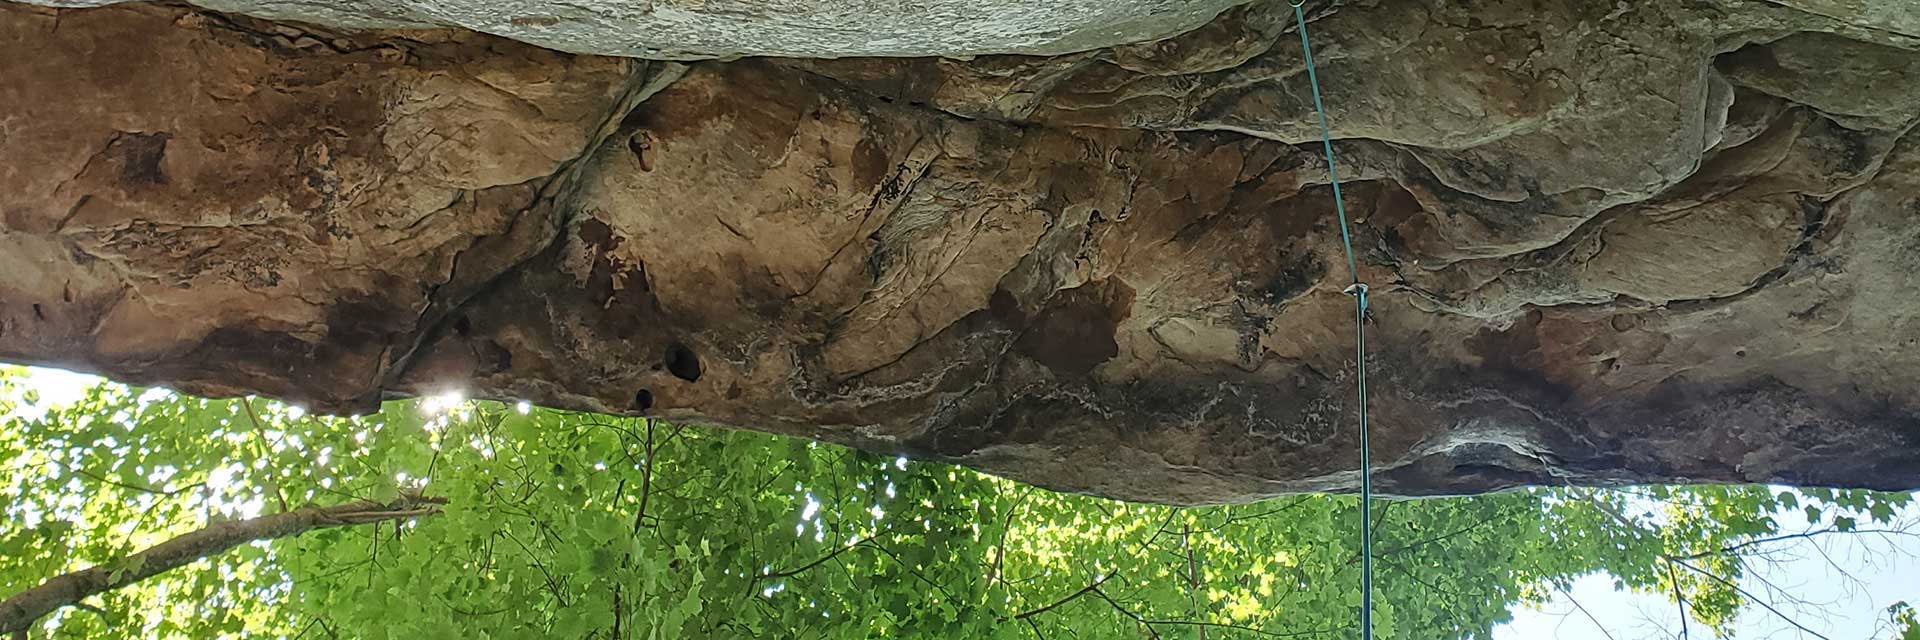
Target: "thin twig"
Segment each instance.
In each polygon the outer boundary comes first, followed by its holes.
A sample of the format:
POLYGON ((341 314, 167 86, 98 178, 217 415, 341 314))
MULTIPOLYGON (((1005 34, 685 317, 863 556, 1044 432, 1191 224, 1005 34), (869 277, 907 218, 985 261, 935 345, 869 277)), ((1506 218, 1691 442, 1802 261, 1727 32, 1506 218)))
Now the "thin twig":
MULTIPOLYGON (((998 540, 995 546, 993 559, 991 567, 989 587, 994 582, 1005 583, 1003 576, 1003 565, 1006 539, 1011 527, 1011 521, 1023 508, 1030 493, 1022 492, 1019 499, 1009 511, 1003 521, 998 540)), ((984 589, 983 599, 991 597, 990 591, 984 589)))
POLYGON ((1920 537, 1920 534, 1896 529, 1857 529, 1844 531, 1831 527, 1801 533, 1754 539, 1714 550, 1704 551, 1684 556, 1675 556, 1679 559, 1692 560, 1710 556, 1733 554, 1747 548, 1767 543, 1798 539, 1808 539, 1836 533, 1857 534, 1876 533, 1920 537))
POLYGON ((1793 618, 1787 616, 1769 603, 1755 596, 1737 584, 1722 577, 1694 566, 1684 561, 1669 558, 1670 561, 1731 588, 1737 593, 1766 609, 1773 614, 1804 632, 1812 635, 1823 640, 1831 640, 1830 638, 1803 625, 1793 618))
POLYGON ((1586 609, 1578 600, 1574 598, 1570 591, 1556 586, 1556 591, 1567 598, 1586 618, 1593 623, 1608 640, 1614 640, 1614 638, 1601 621, 1586 609))
POLYGON ((875 534, 836 549, 832 552, 797 568, 781 571, 759 574, 749 582, 756 583, 760 581, 794 576, 832 560, 847 551, 863 545, 872 540, 880 534, 875 534))
POLYGON ((1686 599, 1682 596, 1674 567, 1674 561, 1669 558, 1668 564, 1670 583, 1679 609, 1681 628, 1681 636, 1682 640, 1689 638, 1688 616, 1686 599))
MULTIPOLYGON (((1197 555, 1191 541, 1192 531, 1190 526, 1183 525, 1182 536, 1182 545, 1186 553, 1185 559, 1187 571, 1188 592, 1190 603, 1190 617, 1197 619, 1201 617, 1199 600, 1200 580, 1197 555)), ((1206 640, 1207 636, 1206 632, 1207 627, 1198 627, 1197 640, 1206 640)))
POLYGON ((1042 614, 1068 603, 1080 597, 1098 590, 1100 586, 1115 576, 1111 574, 1103 576, 1082 588, 1049 604, 1014 615, 1007 619, 1024 620, 1042 614))
POLYGON ((162 497, 171 497, 201 488, 206 484, 203 482, 189 485, 174 489, 160 489, 138 486, 119 482, 77 467, 67 465, 65 462, 55 461, 59 465, 64 467, 70 472, 94 481, 128 490, 150 494, 162 497))
MULTIPOLYGON (((268 458, 266 447, 269 443, 264 426, 252 406, 252 401, 244 399, 238 403, 243 407, 256 435, 258 435, 260 440, 255 447, 258 456, 262 459, 268 458)), ((280 479, 270 472, 265 474, 279 504, 282 512, 290 511, 280 479)))
POLYGON ((1157 640, 1161 638, 1157 630, 1145 619, 1129 610, 1111 598, 1103 591, 1096 587, 1091 590, 1091 593, 1100 598, 1122 614, 1132 619, 1148 632, 1149 636, 1157 640))
POLYGON ((657 463, 653 437, 654 433, 654 420, 646 419, 646 433, 645 448, 646 458, 643 473, 640 501, 632 527, 633 533, 636 537, 643 527, 650 497, 653 471, 657 463))

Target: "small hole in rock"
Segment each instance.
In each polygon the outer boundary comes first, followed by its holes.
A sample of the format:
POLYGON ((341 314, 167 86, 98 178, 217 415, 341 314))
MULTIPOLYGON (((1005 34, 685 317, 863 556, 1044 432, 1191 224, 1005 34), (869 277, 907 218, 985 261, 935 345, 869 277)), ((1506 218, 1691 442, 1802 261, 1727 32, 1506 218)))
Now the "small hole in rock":
POLYGON ((490 359, 494 372, 504 372, 511 368, 513 358, 511 352, 497 342, 489 340, 476 347, 476 352, 490 359))
POLYGON ((1743 358, 1747 356, 1746 350, 1742 349, 1735 352, 1736 357, 1740 357, 1743 358))
POLYGON ((691 349, 680 343, 673 343, 668 347, 665 358, 665 364, 668 371, 676 377, 689 382, 697 382, 702 373, 702 368, 698 358, 691 349))
POLYGON ((465 316, 460 316, 454 320, 452 327, 456 334, 463 337, 469 335, 472 329, 471 322, 469 318, 465 316))
POLYGON ((645 412, 651 409, 653 405, 653 397, 651 391, 646 389, 642 389, 635 393, 633 404, 633 408, 639 411, 645 412))
POLYGON ((628 139, 628 148, 638 163, 640 169, 644 172, 650 172, 653 168, 653 158, 651 153, 652 141, 650 134, 645 131, 637 131, 628 139))

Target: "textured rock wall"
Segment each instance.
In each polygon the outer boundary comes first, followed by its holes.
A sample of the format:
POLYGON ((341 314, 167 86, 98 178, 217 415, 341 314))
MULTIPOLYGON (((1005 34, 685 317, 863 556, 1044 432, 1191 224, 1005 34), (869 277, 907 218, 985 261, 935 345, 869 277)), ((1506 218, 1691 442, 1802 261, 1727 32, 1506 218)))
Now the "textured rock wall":
MULTIPOLYGON (((336 32, 161 5, 59 10, 0 4, 0 322, 0 358, 73 367, 210 394, 267 393, 329 411, 365 410, 384 397, 457 389, 563 407, 710 422, 954 461, 1050 487, 1162 502, 1214 502, 1355 486, 1350 301, 1290 9, 1276 2, 1243 5, 1175 38, 1048 57, 768 59, 688 64, 561 54, 469 31, 336 32)), ((1526 484, 1710 481, 1920 487, 1920 426, 1911 392, 1920 373, 1920 133, 1920 10, 1819 1, 1619 4, 1426 0, 1310 6, 1363 275, 1376 291, 1369 357, 1379 485, 1403 495, 1482 491, 1526 484)))
MULTIPOLYGON (((596 0, 590 3, 553 0, 335 0, 195 0, 192 4, 207 9, 269 19, 363 29, 460 28, 498 35, 562 51, 671 60, 689 60, 751 56, 963 56, 1013 53, 1050 55, 1160 38, 1193 29, 1241 0, 596 0)), ((117 4, 129 0, 37 0, 33 3, 59 7, 87 7, 117 4)))

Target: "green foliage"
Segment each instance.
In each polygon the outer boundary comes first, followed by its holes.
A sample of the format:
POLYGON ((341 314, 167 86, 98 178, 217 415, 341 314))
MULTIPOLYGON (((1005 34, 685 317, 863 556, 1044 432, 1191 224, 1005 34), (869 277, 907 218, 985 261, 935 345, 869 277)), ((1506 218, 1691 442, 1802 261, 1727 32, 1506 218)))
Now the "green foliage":
MULTIPOLYGON (((389 403, 379 415, 325 419, 264 401, 211 401, 101 384, 74 405, 34 415, 21 391, 0 388, 0 411, 10 415, 0 436, 0 595, 16 593, 66 570, 117 563, 135 550, 219 520, 419 491, 447 500, 441 515, 403 523, 329 529, 236 550, 65 610, 45 623, 62 638, 142 637, 543 638, 777 638, 1352 637, 1359 600, 1355 498, 1313 495, 1249 505, 1178 509, 1047 492, 966 470, 769 436, 483 403, 389 403)), ((1517 603, 1543 601, 1581 576, 1607 570, 1621 587, 1683 598, 1695 619, 1722 632, 1743 608, 1741 554, 1780 534, 1776 513, 1801 509, 1833 530, 1887 521, 1907 496, 1815 490, 1801 496, 1754 486, 1681 489, 1522 491, 1464 499, 1393 501, 1376 505, 1377 635, 1383 639, 1486 638, 1517 603)))
POLYGON ((1920 614, 1910 605, 1904 601, 1894 603, 1888 609, 1888 616, 1897 640, 1920 640, 1920 614))

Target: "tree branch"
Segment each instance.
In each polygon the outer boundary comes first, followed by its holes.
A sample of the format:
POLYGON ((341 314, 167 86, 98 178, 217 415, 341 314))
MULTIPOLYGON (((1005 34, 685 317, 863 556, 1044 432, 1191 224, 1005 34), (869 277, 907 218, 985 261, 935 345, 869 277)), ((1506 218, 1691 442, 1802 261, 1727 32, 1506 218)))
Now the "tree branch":
POLYGON ((308 507, 265 517, 217 523, 169 540, 108 565, 91 567, 55 577, 0 602, 0 634, 22 635, 39 619, 60 608, 77 605, 84 599, 136 583, 162 573, 250 542, 294 536, 318 529, 392 521, 435 515, 444 500, 409 495, 389 504, 358 502, 326 507, 308 507))
POLYGON ((1669 558, 1668 564, 1670 583, 1679 609, 1681 628, 1681 639, 1686 640, 1689 636, 1687 605, 1686 599, 1682 596, 1674 567, 1674 561, 1669 558))
POLYGON ((792 569, 761 574, 756 576, 750 581, 750 585, 764 580, 790 577, 802 573, 827 562, 848 551, 875 539, 880 534, 875 534, 839 548, 802 566, 792 569))
MULTIPOLYGON (((1200 582, 1200 574, 1197 555, 1191 543, 1191 527, 1183 526, 1182 535, 1182 545, 1186 553, 1186 561, 1188 590, 1190 609, 1189 615, 1193 618, 1197 619, 1201 617, 1199 600, 1200 582)), ((1207 640, 1207 627, 1203 626, 1197 628, 1197 640, 1207 640)))
POLYGON ((1800 539, 1810 539, 1831 534, 1868 534, 1872 533, 1920 537, 1912 532, 1898 529, 1856 529, 1843 531, 1833 527, 1825 528, 1799 533, 1760 538, 1750 540, 1718 549, 1705 551, 1683 556, 1675 556, 1679 559, 1694 560, 1710 556, 1734 554, 1748 548, 1773 542, 1800 539))
POLYGON ((1614 640, 1614 638, 1601 621, 1591 613, 1575 598, 1569 590, 1556 587, 1556 591, 1567 598, 1585 617, 1591 621, 1608 640, 1614 640))
MULTIPOLYGON (((238 403, 243 407, 255 433, 259 438, 259 442, 254 443, 256 454, 261 460, 268 457, 267 445, 270 444, 266 435, 264 426, 252 406, 252 400, 243 399, 238 403)), ((279 479, 268 473, 268 482, 280 507, 283 512, 290 510, 279 479)))
POLYGON ((1046 640, 1046 636, 1040 629, 1037 624, 1030 619, 1024 619, 1023 622, 1025 622, 1039 640, 1046 640))
POLYGON ((1289 511, 1304 504, 1310 500, 1321 499, 1321 496, 1312 495, 1298 497, 1285 506, 1253 514, 1246 514, 1230 516, 1222 520, 1220 524, 1205 531, 1209 533, 1215 533, 1235 523, 1249 520, 1262 519, 1289 511))
POLYGON ((1155 640, 1160 640, 1161 636, 1149 621, 1139 615, 1132 612, 1110 597, 1096 585, 1091 589, 1091 593, 1103 600, 1120 613, 1132 619, 1148 632, 1149 636, 1155 640))
MULTIPOLYGON (((994 548, 994 553, 989 578, 989 587, 994 582, 1004 583, 1002 572, 1007 535, 1011 527, 1011 521, 1022 509, 1030 493, 1022 492, 1019 499, 1009 511, 1003 521, 998 540, 994 548)), ((990 590, 983 590, 983 599, 991 597, 990 590)))
POLYGON ((1061 598, 1049 604, 1014 615, 1007 619, 1018 620, 1024 620, 1041 614, 1068 603, 1082 596, 1095 591, 1114 576, 1110 574, 1102 577, 1077 591, 1061 598))
MULTIPOLYGON (((1375 557, 1379 558, 1408 552, 1430 544, 1435 544, 1471 532, 1500 521, 1495 518, 1482 518, 1471 524, 1449 532, 1385 550, 1376 552, 1375 557)), ((1351 565, 1357 563, 1359 554, 1355 553, 1346 564, 1351 565)), ((1398 502, 1387 502, 1389 506, 1398 502)))
POLYGON ((1831 640, 1830 638, 1803 625, 1793 618, 1789 617, 1767 602, 1755 596, 1737 584, 1722 577, 1681 560, 1669 558, 1669 561, 1715 581, 1732 589, 1742 596, 1766 609, 1773 614, 1804 632, 1822 640, 1831 640))
POLYGON ((55 460, 54 463, 74 474, 96 482, 125 489, 149 494, 165 498, 170 497, 202 488, 206 484, 203 482, 172 489, 144 487, 120 482, 75 466, 70 466, 64 462, 55 460))
POLYGON ((640 502, 633 523, 633 535, 638 536, 643 527, 650 497, 653 471, 657 463, 654 442, 654 420, 646 419, 645 453, 646 457, 643 472, 640 502))

